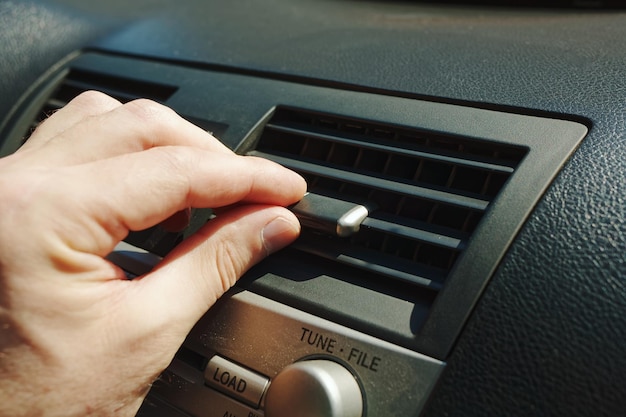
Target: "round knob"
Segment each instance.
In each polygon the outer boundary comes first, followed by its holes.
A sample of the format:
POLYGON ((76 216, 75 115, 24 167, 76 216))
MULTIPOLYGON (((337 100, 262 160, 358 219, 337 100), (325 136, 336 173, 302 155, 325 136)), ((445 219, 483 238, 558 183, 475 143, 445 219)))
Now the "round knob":
POLYGON ((265 402, 265 417, 361 417, 363 409, 363 399, 359 385, 352 374, 344 367, 337 363, 327 360, 311 360, 294 363, 288 366, 279 373, 273 380, 267 391, 265 402))

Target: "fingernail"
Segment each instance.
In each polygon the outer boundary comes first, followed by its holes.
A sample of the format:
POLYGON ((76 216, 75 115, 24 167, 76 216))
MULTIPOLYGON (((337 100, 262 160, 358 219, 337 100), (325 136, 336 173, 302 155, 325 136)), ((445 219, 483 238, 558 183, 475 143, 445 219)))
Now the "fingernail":
POLYGON ((283 217, 277 217, 266 225, 262 231, 262 236, 263 244, 267 254, 267 256, 285 247, 294 241, 297 237, 299 233, 299 226, 288 220, 283 217))

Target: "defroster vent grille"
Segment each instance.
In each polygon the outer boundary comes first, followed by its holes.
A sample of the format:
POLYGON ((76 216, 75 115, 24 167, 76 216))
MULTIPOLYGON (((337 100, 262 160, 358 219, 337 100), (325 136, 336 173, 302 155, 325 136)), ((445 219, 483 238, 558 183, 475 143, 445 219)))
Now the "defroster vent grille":
POLYGON ((525 148, 462 137, 457 137, 411 128, 287 108, 279 108, 265 127, 255 150, 249 153, 273 160, 302 174, 309 184, 309 191, 320 195, 366 205, 372 209, 358 232, 347 238, 323 235, 315 231, 305 229, 295 247, 299 250, 376 274, 382 277, 405 282, 434 291, 441 289, 449 272, 468 243, 479 222, 526 153, 525 148))

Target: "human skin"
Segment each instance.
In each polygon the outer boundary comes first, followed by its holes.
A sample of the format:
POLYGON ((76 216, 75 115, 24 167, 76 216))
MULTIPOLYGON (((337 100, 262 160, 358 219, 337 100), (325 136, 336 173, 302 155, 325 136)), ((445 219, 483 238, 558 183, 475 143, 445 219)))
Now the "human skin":
POLYGON ((18 152, 0 160, 0 416, 134 416, 154 379, 165 368, 195 322, 250 266, 296 239, 300 229, 297 219, 284 207, 301 199, 307 187, 301 176, 266 160, 236 155, 207 133, 182 119, 170 109, 145 99, 123 104, 101 93, 86 92, 47 119, 18 152), (128 281, 122 271, 104 258, 132 230, 140 230, 164 222, 170 222, 191 207, 220 208, 218 216, 178 246, 148 274, 128 281))

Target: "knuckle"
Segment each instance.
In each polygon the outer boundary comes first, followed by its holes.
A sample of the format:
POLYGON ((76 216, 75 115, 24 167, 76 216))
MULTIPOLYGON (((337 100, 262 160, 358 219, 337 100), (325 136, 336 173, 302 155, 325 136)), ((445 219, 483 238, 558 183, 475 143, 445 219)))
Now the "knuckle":
POLYGON ((145 122, 155 123, 166 123, 173 117, 174 113, 172 110, 167 107, 149 99, 142 98, 127 102, 123 107, 127 110, 135 117, 145 122))
POLYGON ((120 102, 104 93, 99 91, 93 90, 90 90, 83 92, 74 98, 70 103, 78 104, 82 107, 101 108, 108 109, 111 105, 120 104, 120 102))
POLYGON ((157 138, 167 138, 168 141, 174 141, 176 137, 176 132, 177 114, 170 108, 148 99, 138 99, 125 103, 122 107, 129 119, 128 124, 134 132, 134 138, 141 143, 141 146, 145 149, 153 147, 162 141, 157 138))
POLYGON ((214 261, 219 280, 220 288, 219 287, 220 292, 219 296, 229 290, 236 282, 243 270, 243 265, 241 265, 241 254, 236 246, 229 240, 224 240, 219 243, 216 248, 214 261))
POLYGON ((164 183, 168 184, 169 190, 161 189, 161 193, 169 195, 173 198, 180 195, 185 200, 186 204, 190 203, 191 188, 192 188, 191 168, 193 164, 192 160, 195 156, 187 149, 175 146, 170 146, 166 147, 154 147, 149 150, 154 155, 153 162, 160 166, 165 176, 166 174, 169 180, 164 183))

